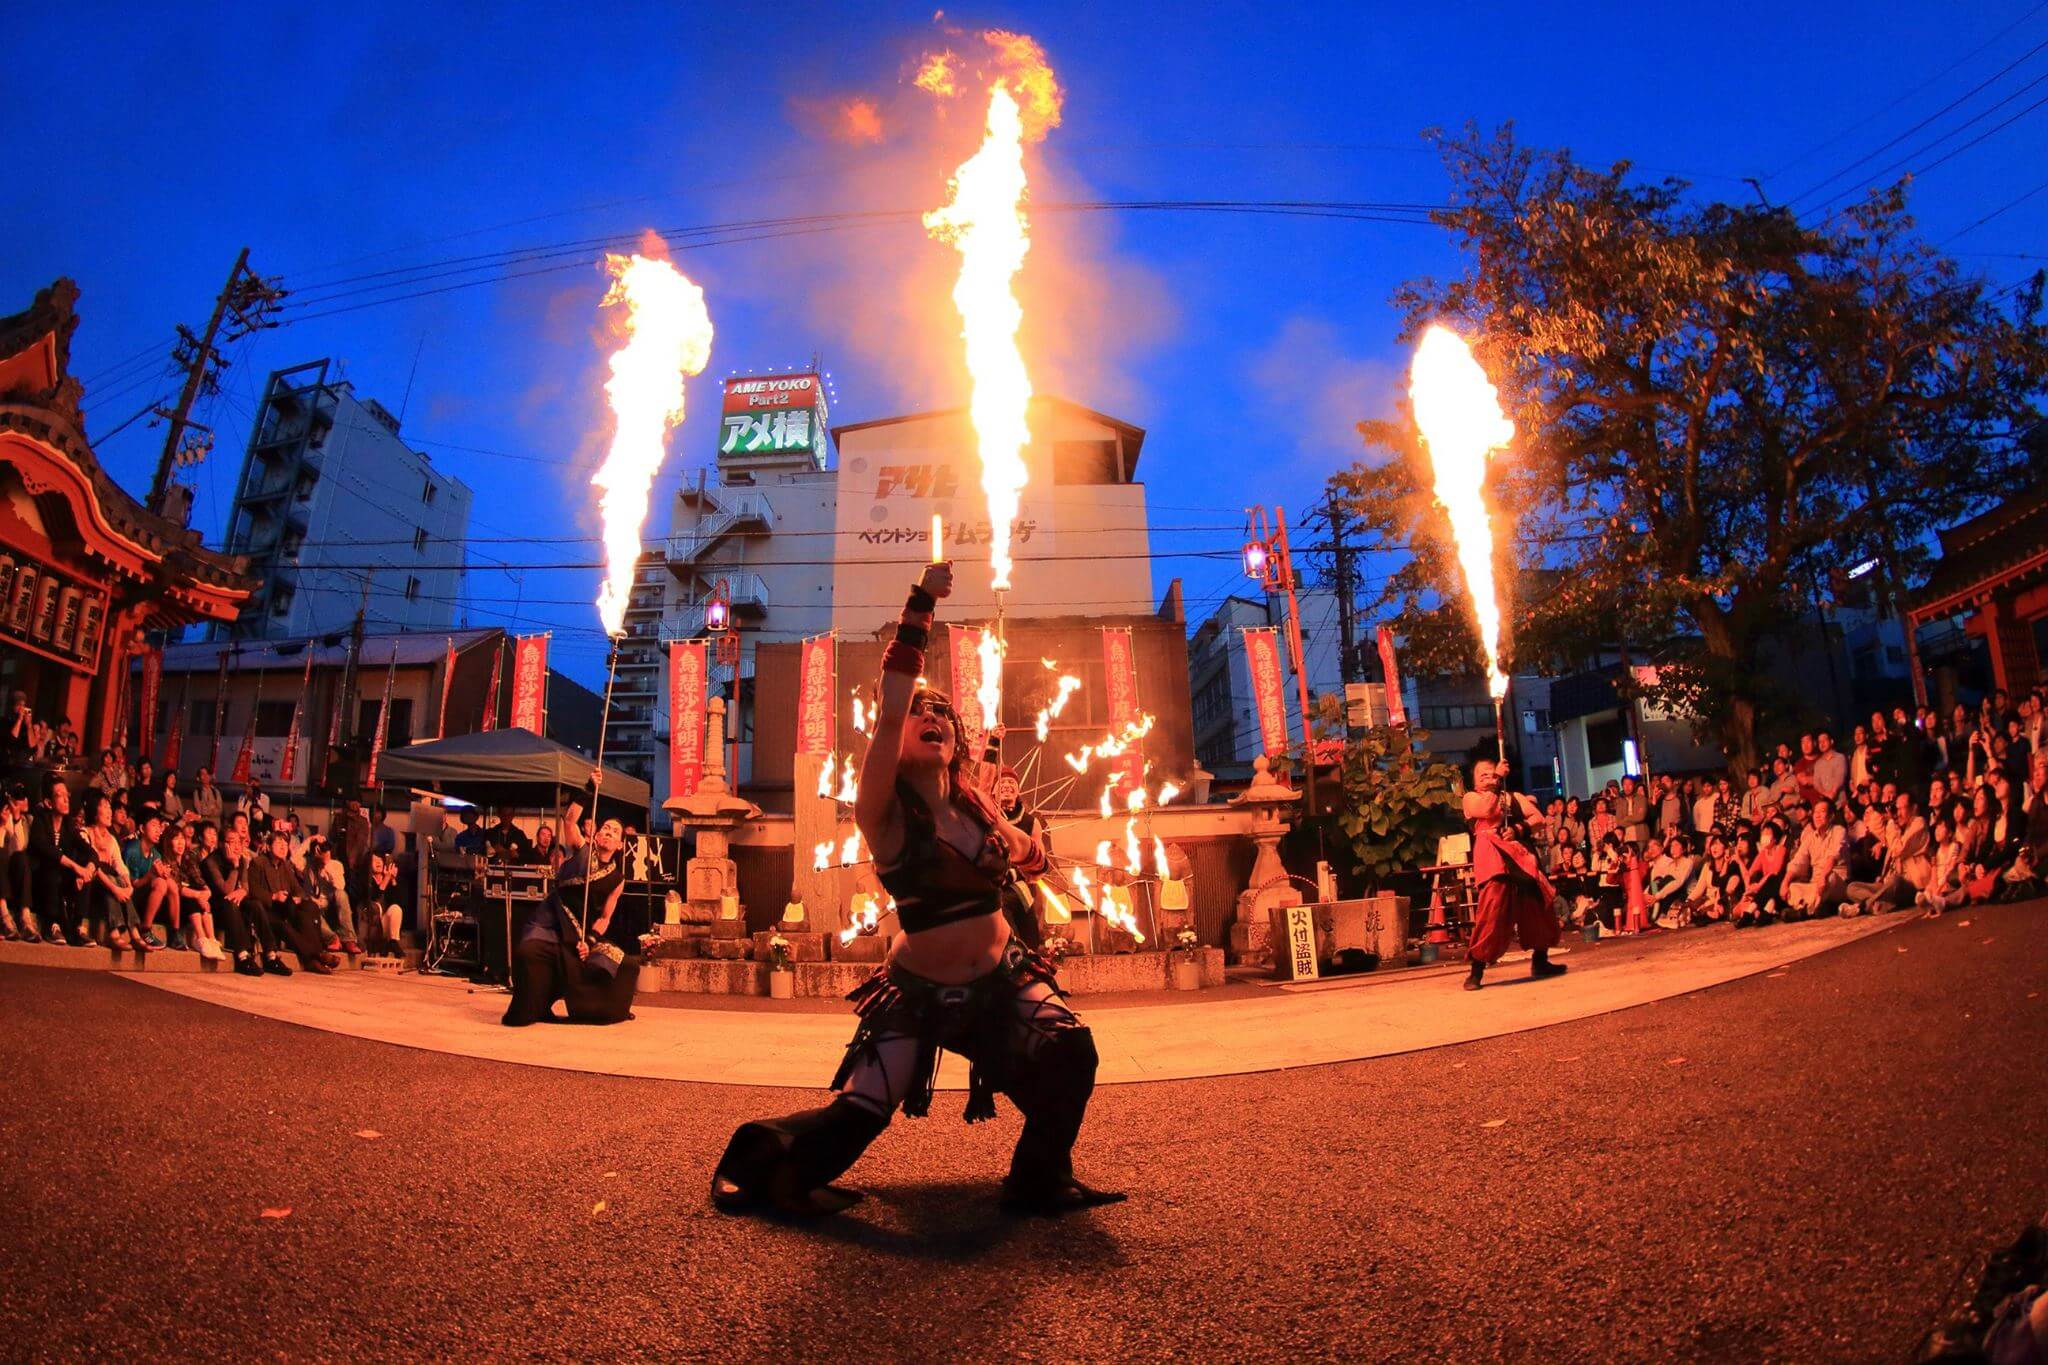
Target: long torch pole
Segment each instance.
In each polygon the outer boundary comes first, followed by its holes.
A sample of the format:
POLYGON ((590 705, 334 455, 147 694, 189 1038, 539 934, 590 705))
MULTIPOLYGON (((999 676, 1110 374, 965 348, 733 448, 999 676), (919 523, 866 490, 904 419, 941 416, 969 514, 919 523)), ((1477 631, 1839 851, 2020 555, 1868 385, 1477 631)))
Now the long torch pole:
POLYGON ((601 786, 601 777, 608 731, 608 723, 618 658, 618 636, 610 639, 607 661, 607 679, 600 721, 600 733, 596 754, 596 771, 593 784, 591 813, 592 827, 591 836, 584 841, 584 884, 581 937, 588 938, 590 892, 594 837, 599 825, 597 803, 601 786))

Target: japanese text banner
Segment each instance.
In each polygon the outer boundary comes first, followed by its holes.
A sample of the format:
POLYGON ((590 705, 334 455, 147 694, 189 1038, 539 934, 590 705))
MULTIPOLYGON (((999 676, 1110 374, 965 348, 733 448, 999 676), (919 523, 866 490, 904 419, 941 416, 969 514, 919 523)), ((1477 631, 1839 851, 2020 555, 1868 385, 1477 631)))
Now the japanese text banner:
POLYGON ((1263 752, 1274 759, 1284 754, 1289 749, 1279 648, 1276 630, 1270 627, 1243 629, 1248 668, 1260 730, 1263 752))
POLYGON ((834 705, 836 682, 834 637, 828 634, 805 639, 801 646, 798 698, 797 754, 823 757, 833 754, 836 739, 836 714, 834 705))
POLYGON ((542 635, 516 639, 513 668, 511 709, 509 724, 511 728, 523 728, 536 735, 544 734, 547 672, 548 636, 542 635))
MULTIPOLYGON (((1117 733, 1139 721, 1138 683, 1132 632, 1129 627, 1105 627, 1101 630, 1110 728, 1117 733)), ((1142 752, 1136 746, 1117 760, 1117 791, 1125 795, 1143 782, 1144 762, 1142 752)))
POLYGON ((694 795, 702 781, 707 707, 707 642, 701 640, 673 641, 670 645, 670 796, 683 797, 694 795))
POLYGON ((970 755, 980 756, 984 741, 980 705, 976 699, 983 679, 979 649, 980 629, 956 624, 947 624, 951 662, 952 704, 967 733, 970 755))
POLYGON ((1377 631, 1377 646, 1383 670, 1388 723, 1395 726, 1405 726, 1408 722, 1406 717, 1393 634, 1387 626, 1381 625, 1377 631))

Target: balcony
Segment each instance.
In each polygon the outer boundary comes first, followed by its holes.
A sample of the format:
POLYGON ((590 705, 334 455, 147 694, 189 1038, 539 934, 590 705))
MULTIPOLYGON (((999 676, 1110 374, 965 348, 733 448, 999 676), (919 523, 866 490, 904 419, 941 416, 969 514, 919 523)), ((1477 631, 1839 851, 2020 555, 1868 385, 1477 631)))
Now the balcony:
POLYGON ((680 581, 690 581, 695 566, 725 537, 732 534, 768 530, 772 524, 773 510, 764 494, 752 491, 735 492, 721 491, 722 504, 718 510, 689 530, 673 534, 668 540, 668 558, 671 571, 680 581))

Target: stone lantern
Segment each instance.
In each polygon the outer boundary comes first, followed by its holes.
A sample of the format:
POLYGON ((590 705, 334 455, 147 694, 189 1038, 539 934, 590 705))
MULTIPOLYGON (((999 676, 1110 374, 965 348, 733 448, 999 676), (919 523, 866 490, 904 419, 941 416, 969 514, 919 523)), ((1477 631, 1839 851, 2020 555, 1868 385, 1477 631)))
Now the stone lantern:
POLYGON ((743 910, 739 907, 736 867, 730 856, 729 837, 740 824, 761 815, 759 806, 730 794, 725 777, 725 699, 713 695, 707 705, 704 772, 696 791, 688 796, 672 797, 663 804, 679 828, 694 831, 696 855, 688 861, 685 874, 684 932, 691 937, 708 937, 711 957, 744 958, 748 943, 743 910))
POLYGON ((1269 759, 1262 754, 1254 760, 1254 776, 1248 788, 1228 804, 1248 811, 1252 818, 1251 836, 1256 844, 1256 855, 1247 888, 1240 894, 1229 936, 1231 956, 1240 964, 1268 966, 1273 960, 1270 913, 1275 909, 1303 905, 1304 899, 1287 874, 1276 847, 1293 822, 1302 795, 1272 776, 1269 759))

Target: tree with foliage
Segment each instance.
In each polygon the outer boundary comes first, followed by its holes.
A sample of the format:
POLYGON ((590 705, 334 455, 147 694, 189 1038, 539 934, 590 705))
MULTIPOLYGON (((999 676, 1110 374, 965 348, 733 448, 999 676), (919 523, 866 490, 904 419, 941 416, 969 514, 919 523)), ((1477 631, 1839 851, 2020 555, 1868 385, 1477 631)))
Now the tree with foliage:
MULTIPOLYGON (((2039 423, 2048 359, 2040 274, 2020 289, 1994 291, 1917 237, 1902 183, 1816 224, 1772 206, 1698 202, 1680 180, 1638 183, 1623 162, 1606 170, 1470 129, 1434 136, 1452 178, 1451 202, 1435 219, 1455 233, 1469 263, 1456 279, 1417 278, 1396 291, 1408 339, 1440 320, 1466 335, 1497 386, 1518 435, 1492 462, 1489 494, 1513 534, 1495 549, 1507 586, 1508 656, 1523 666, 1569 667, 1604 642, 1646 645, 1660 668, 1649 698, 1697 718, 1740 768, 1754 766, 1769 649, 1812 611, 1815 583, 1834 569, 1877 557, 1894 585, 1917 569, 1930 531, 2015 491, 2028 475, 2021 441, 2039 423)), ((1467 611, 1432 609, 1463 596, 1446 520, 1433 500, 1426 456, 1408 414, 1359 424, 1371 454, 1332 485, 1369 531, 1414 550, 1374 605, 1395 614, 1417 667, 1476 671, 1477 643, 1467 611)))
MULTIPOLYGON (((1456 805, 1461 789, 1456 768, 1432 759, 1423 747, 1429 735, 1423 731, 1379 725, 1346 742, 1339 770, 1342 798, 1332 817, 1368 883, 1377 886, 1393 875, 1434 863, 1438 837, 1457 828, 1456 805)), ((1342 733, 1341 704, 1334 704, 1322 719, 1325 733, 1342 733)))

